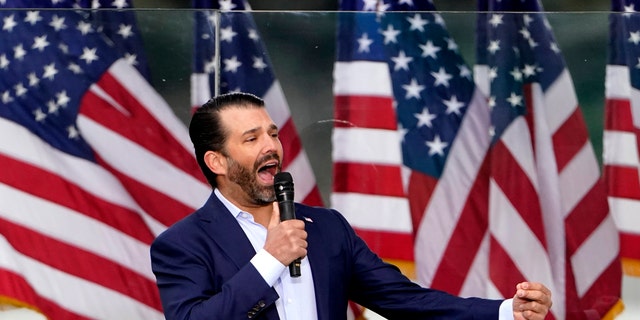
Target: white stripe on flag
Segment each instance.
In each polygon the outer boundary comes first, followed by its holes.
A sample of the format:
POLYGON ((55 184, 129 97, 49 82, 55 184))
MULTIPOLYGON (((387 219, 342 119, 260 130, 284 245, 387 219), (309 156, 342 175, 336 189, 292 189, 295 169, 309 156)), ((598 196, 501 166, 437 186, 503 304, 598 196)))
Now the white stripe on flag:
POLYGON ((308 173, 313 172, 308 159, 305 152, 300 152, 296 158, 291 161, 286 169, 293 177, 297 177, 299 179, 295 179, 295 186, 294 201, 299 202, 303 202, 304 198, 311 193, 316 186, 316 182, 314 178, 308 173))
POLYGON ((519 117, 512 122, 501 137, 501 140, 518 163, 519 167, 523 170, 532 184, 537 190, 538 186, 538 183, 536 166, 533 159, 535 159, 531 144, 522 143, 522 141, 530 141, 531 138, 527 123, 524 117, 519 117))
POLYGON ((545 123, 548 128, 549 132, 556 132, 575 111, 578 107, 578 102, 575 94, 566 94, 575 92, 569 71, 565 68, 562 73, 558 76, 550 87, 542 95, 542 90, 537 83, 534 85, 534 95, 542 97, 542 106, 544 109, 545 123))
POLYGON ((160 95, 137 71, 130 63, 123 59, 119 59, 110 67, 109 72, 123 87, 127 89, 132 96, 169 132, 173 135, 178 142, 187 150, 189 154, 193 155, 193 147, 184 124, 176 115, 168 104, 160 95))
POLYGON ((610 196, 608 199, 609 206, 617 226, 620 231, 629 233, 640 234, 640 200, 629 199, 610 196))
POLYGON ((347 148, 333 148, 332 158, 334 162, 352 162, 374 164, 399 165, 402 163, 400 145, 400 136, 398 132, 394 130, 359 128, 337 128, 333 128, 332 145, 339 145, 350 146, 347 148), (385 149, 385 153, 380 151, 383 145, 385 149), (363 141, 369 141, 372 143, 363 143, 363 141))
POLYGON ((559 175, 560 188, 562 195, 562 209, 565 215, 569 215, 574 208, 591 190, 600 178, 600 174, 599 165, 594 156, 594 152, 590 143, 585 143, 581 149, 562 170, 559 175))
POLYGON ((265 102, 267 108, 272 119, 278 128, 282 129, 286 122, 290 120, 291 116, 289 107, 279 82, 275 80, 270 87, 266 94, 262 97, 265 102))
POLYGON ((497 296, 487 296, 487 279, 489 279, 488 269, 489 261, 489 249, 490 239, 489 232, 486 232, 484 237, 472 264, 467 273, 460 291, 459 295, 465 297, 477 297, 502 298, 497 296))
POLYGON ((612 244, 617 244, 619 240, 615 224, 611 216, 607 215, 606 219, 591 233, 586 240, 571 257, 577 291, 579 296, 583 296, 611 263, 619 255, 619 250, 612 248, 612 244), (600 252, 595 260, 593 252, 600 252), (578 268, 577 266, 583 266, 578 268))
POLYGON ((169 196, 192 208, 196 208, 202 205, 203 200, 207 198, 211 191, 210 187, 206 184, 201 182, 192 176, 178 169, 170 163, 137 144, 125 138, 87 117, 79 115, 77 124, 85 139, 101 157, 114 168, 152 189, 156 190, 169 196), (136 159, 136 161, 123 161, 123 157, 127 158, 136 159))
POLYGON ((391 80, 389 73, 387 62, 358 61, 344 62, 336 61, 334 65, 334 71, 333 78, 341 81, 334 81, 333 91, 335 96, 348 95, 356 96, 389 97, 393 97, 391 80))
POLYGON ((405 198, 375 195, 370 195, 354 193, 333 193, 331 200, 334 208, 342 213, 352 226, 359 228, 372 230, 389 231, 404 233, 412 233, 412 223, 409 214, 398 214, 404 212, 409 213, 408 203, 405 198))
POLYGON ((612 99, 623 99, 628 100, 630 96, 631 88, 629 77, 629 72, 627 66, 610 65, 606 65, 605 97, 612 99))
POLYGON ((548 256, 545 248, 537 237, 532 231, 526 221, 523 220, 519 212, 512 206, 511 202, 504 194, 500 188, 493 179, 491 179, 490 188, 490 200, 491 206, 489 211, 490 229, 492 234, 500 244, 526 279, 547 284, 553 284, 552 274, 550 268, 551 263, 548 256))
POLYGON ((209 74, 192 73, 190 77, 190 85, 191 107, 198 107, 206 103, 209 99, 213 98, 209 88, 209 74))
POLYGON ((636 168, 640 162, 640 158, 638 154, 638 149, 636 143, 637 139, 634 133, 619 131, 605 130, 603 134, 603 145, 605 146, 603 154, 603 161, 605 164, 612 165, 626 166, 636 168))

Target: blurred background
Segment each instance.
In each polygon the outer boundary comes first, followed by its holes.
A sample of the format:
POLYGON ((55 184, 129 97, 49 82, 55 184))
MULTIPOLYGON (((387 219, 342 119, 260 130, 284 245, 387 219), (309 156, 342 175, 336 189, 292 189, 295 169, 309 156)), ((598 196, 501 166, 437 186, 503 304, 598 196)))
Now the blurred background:
MULTIPOLYGON (((277 1, 249 1, 254 11, 253 15, 272 61, 275 74, 282 86, 291 110, 293 118, 311 162, 325 203, 330 203, 329 194, 331 186, 331 132, 333 113, 333 67, 335 56, 336 15, 331 12, 338 9, 338 1, 277 1)), ((596 153, 601 161, 604 99, 604 78, 607 53, 609 1, 542 1, 573 79, 596 153)), ((137 15, 152 73, 152 84, 168 102, 181 119, 187 122, 189 118, 189 77, 191 73, 192 17, 185 11, 160 10, 152 15, 141 9, 137 15)), ((476 1, 465 0, 461 1, 434 1, 436 8, 441 11, 449 31, 458 44, 463 57, 470 66, 475 62, 474 46, 475 12, 476 1)), ((138 8, 184 9, 190 8, 190 1, 148 0, 138 0, 133 3, 138 8)))

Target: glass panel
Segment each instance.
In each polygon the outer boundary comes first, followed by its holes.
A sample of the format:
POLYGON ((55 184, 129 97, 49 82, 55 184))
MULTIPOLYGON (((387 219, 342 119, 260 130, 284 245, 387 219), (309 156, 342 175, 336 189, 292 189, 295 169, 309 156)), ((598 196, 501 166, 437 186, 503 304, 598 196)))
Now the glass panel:
MULTIPOLYGON (((382 86, 374 71, 369 78, 362 76, 363 68, 336 68, 338 23, 353 19, 356 14, 331 11, 254 11, 249 14, 266 49, 241 61, 248 48, 236 51, 238 61, 221 55, 229 41, 249 36, 248 30, 212 28, 207 35, 214 45, 205 69, 223 79, 214 83, 217 93, 236 88, 227 79, 243 68, 258 68, 269 62, 287 103, 276 103, 281 114, 271 113, 281 130, 281 141, 292 154, 302 148, 305 157, 286 156, 285 169, 295 172, 297 201, 337 208, 372 249, 387 261, 398 265, 410 279, 461 295, 505 296, 496 283, 486 286, 490 268, 472 269, 482 276, 473 279, 437 278, 435 267, 422 268, 423 251, 488 252, 492 245, 503 244, 506 252, 511 239, 533 252, 564 256, 564 250, 575 250, 568 259, 526 269, 551 285, 568 260, 589 261, 587 270, 574 266, 577 277, 589 277, 609 266, 607 258, 615 259, 615 232, 607 233, 614 219, 622 233, 624 272, 625 319, 637 318, 639 297, 637 243, 640 225, 634 200, 609 200, 612 209, 633 208, 627 212, 607 216, 595 185, 623 197, 637 189, 637 163, 625 163, 613 173, 636 180, 601 186, 599 169, 604 167, 605 87, 609 37, 609 12, 559 12, 564 5, 554 3, 545 15, 573 83, 557 92, 560 97, 574 89, 581 116, 558 112, 565 101, 557 98, 545 111, 551 127, 566 119, 585 124, 591 146, 585 146, 579 125, 546 139, 527 127, 541 118, 521 120, 522 135, 499 140, 508 128, 495 128, 499 118, 484 109, 478 127, 467 132, 467 153, 453 159, 474 166, 471 171, 489 167, 492 179, 477 187, 493 195, 463 207, 476 180, 455 181, 439 190, 449 158, 455 134, 442 132, 436 137, 415 125, 417 134, 425 134, 422 145, 408 148, 407 121, 428 127, 437 122, 423 105, 399 121, 395 117, 404 106, 393 96, 391 75, 382 86), (425 153, 434 158, 434 174, 422 172, 420 177, 411 176, 402 161, 425 153), (337 74, 356 81, 348 84, 365 94, 338 95, 337 74), (409 177, 421 180, 418 191, 429 195, 418 201, 419 210, 404 197, 417 187, 409 177), (469 231, 459 238, 433 239, 431 235, 453 233, 458 218, 469 231), (502 163, 482 153, 496 149, 513 155, 502 163), (543 221, 517 216, 518 209, 552 219, 543 221), (364 103, 346 111, 335 111, 342 101, 364 103), (521 241, 512 231, 524 225, 529 238, 521 241), (469 289, 475 280, 484 283, 482 294, 469 289), (592 245, 596 254, 580 254, 580 246, 592 245), (460 247, 428 247, 438 240, 460 247), (471 218, 463 215, 480 207, 488 209, 471 218), (431 219, 434 213, 452 213, 453 217, 431 219), (553 142, 569 151, 553 153, 553 142), (510 167, 515 162, 522 166, 501 176, 510 167), (443 203, 425 206, 440 195, 443 203), (269 60, 254 60, 267 52, 269 60), (531 140, 517 139, 529 133, 531 140)), ((5 269, 20 290, 0 292, 6 305, 47 310, 49 318, 65 318, 70 311, 89 318, 125 318, 134 313, 145 319, 162 318, 158 296, 140 294, 145 290, 157 290, 147 257, 150 243, 162 231, 203 204, 211 190, 192 157, 187 128, 194 106, 194 87, 208 76, 194 76, 194 45, 205 33, 194 33, 196 11, 177 1, 172 9, 139 9, 131 11, 43 10, 38 17, 33 10, 2 10, 3 23, 0 59, 0 160, 0 214, 5 230, 0 230, 0 276, 5 269), (104 38, 94 38, 81 32, 83 18, 97 18, 90 34, 112 29, 110 44, 121 45, 130 31, 141 37, 144 55, 135 56, 139 64, 148 63, 149 79, 145 79, 107 50, 104 38), (123 317, 117 308, 105 309, 99 302, 120 299, 129 309, 123 317), (120 276, 116 284, 90 272, 101 265, 107 274, 120 276), (126 13, 135 15, 138 29, 129 29, 119 20, 126 13), (54 29, 81 30, 58 37, 54 29), (49 301, 40 306, 38 294, 49 301)), ((476 52, 478 11, 456 11, 473 5, 468 1, 447 2, 436 15, 426 18, 431 26, 442 20, 463 61, 471 71, 479 58, 476 52)), ((450 85, 464 83, 463 75, 442 74, 432 61, 432 70, 421 72, 433 82, 421 89, 441 94, 440 116, 460 115, 470 109, 473 90, 452 98, 450 85)), ((385 23, 363 38, 353 37, 354 56, 363 52, 367 40, 383 41, 388 21, 404 22, 416 19, 415 12, 396 12, 378 16, 368 22, 385 23)), ((457 260, 467 271, 496 257, 477 255, 457 260)), ((395 86, 408 101, 420 85, 405 82, 395 86)), ((524 105, 543 95, 534 88, 524 101, 508 100, 527 115, 524 105)), ((444 48, 420 42, 425 61, 444 48)), ((577 283, 576 294, 589 294, 591 281, 577 283)), ((640 39, 633 31, 620 36, 637 45, 640 39)), ((629 95, 626 83, 608 88, 629 95)), ((612 304, 611 297, 597 297, 594 303, 612 304)), ((223 18, 218 11, 208 13, 216 24, 223 18)), ((223 13, 236 19, 247 18, 248 13, 223 13)), ((401 68, 398 61, 377 71, 401 68)), ((275 101, 276 89, 264 100, 275 101)), ((524 65, 511 77, 523 76, 524 65)), ((561 300, 554 308, 565 313, 561 300)), ((624 136, 635 139, 636 131, 624 136)))

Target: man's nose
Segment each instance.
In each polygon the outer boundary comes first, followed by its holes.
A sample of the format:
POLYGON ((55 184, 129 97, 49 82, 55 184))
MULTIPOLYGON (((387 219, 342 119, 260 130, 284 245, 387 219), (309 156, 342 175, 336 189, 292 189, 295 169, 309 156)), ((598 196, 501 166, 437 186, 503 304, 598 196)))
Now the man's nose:
POLYGON ((276 139, 270 135, 266 135, 266 137, 263 141, 263 153, 268 153, 277 151, 280 142, 277 137, 276 139))

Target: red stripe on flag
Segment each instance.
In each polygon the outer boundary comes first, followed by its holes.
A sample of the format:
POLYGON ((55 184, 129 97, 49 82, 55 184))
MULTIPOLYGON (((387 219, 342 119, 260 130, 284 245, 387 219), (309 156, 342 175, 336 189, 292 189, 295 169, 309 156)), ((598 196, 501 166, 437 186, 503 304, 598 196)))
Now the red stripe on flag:
POLYGON ((515 290, 515 285, 518 283, 526 280, 510 256, 502 247, 498 241, 493 237, 490 238, 489 267, 489 276, 497 289, 498 289, 503 297, 511 298, 515 290))
MULTIPOLYGON (((17 303, 26 303, 28 308, 37 308, 34 310, 43 314, 49 319, 62 319, 85 320, 89 320, 90 318, 82 316, 65 309, 59 305, 44 297, 39 295, 33 289, 21 276, 11 271, 0 268, 0 292, 0 300, 3 297, 11 297, 11 299, 15 299, 17 303)), ((8 302, 12 301, 4 301, 8 302)))
MULTIPOLYGON (((565 264, 566 274, 565 278, 566 280, 566 319, 609 319, 605 317, 616 303, 620 300, 620 296, 611 293, 621 292, 622 281, 619 280, 622 278, 620 260, 614 259, 611 263, 599 276, 599 277, 582 297, 578 296, 576 288, 575 277, 573 271, 573 266, 569 263, 565 264)), ((570 256, 566 256, 569 262, 570 256)), ((584 266, 574 266, 579 268, 584 266)))
POLYGON ((439 181, 435 178, 417 171, 412 171, 409 180, 407 192, 410 209, 414 235, 414 237, 418 230, 422 220, 424 218, 424 214, 433 192, 438 182, 439 181))
POLYGON ((601 196, 607 192, 602 179, 597 182, 581 200, 577 204, 565 219, 566 233, 566 244, 569 254, 572 255, 593 232, 606 220, 609 215, 608 205, 606 197, 601 196))
POLYGON ((376 164, 354 163, 334 162, 334 177, 342 177, 338 179, 334 179, 333 191, 339 193, 357 193, 386 196, 400 197, 404 197, 402 182, 400 179, 401 175, 401 171, 399 166, 395 166, 376 164))
POLYGON ((612 295, 611 292, 621 292, 622 282, 618 280, 622 278, 620 261, 616 259, 612 261, 608 268, 601 273, 599 279, 593 283, 593 284, 580 300, 583 310, 595 311, 599 314, 601 319, 605 319, 605 315, 610 314, 611 309, 620 301, 620 297, 617 295, 612 295))
POLYGON ((605 129, 610 130, 630 132, 634 132, 633 120, 630 101, 629 100, 615 99, 607 98, 605 102, 605 129))
POLYGON ((283 168, 285 168, 291 164, 299 155, 302 151, 302 145, 294 124, 290 117, 283 126, 282 128, 279 128, 279 138, 282 144, 284 152, 284 155, 282 160, 283 168))
POLYGON ((108 93, 122 107, 130 114, 124 114, 90 90, 86 93, 81 103, 80 113, 88 117, 137 144, 197 179, 206 182, 190 151, 185 149, 165 127, 156 121, 156 120, 115 78, 106 72, 97 84, 108 93))
POLYGON ((125 187, 127 191, 135 200, 138 205, 147 213, 166 226, 170 226, 193 211, 194 209, 174 199, 163 193, 157 191, 143 184, 123 173, 117 170, 112 167, 96 155, 98 163, 112 173, 125 187))
POLYGON ((488 228, 489 187, 488 183, 489 169, 488 164, 490 162, 485 159, 476 177, 476 179, 469 193, 469 197, 466 202, 444 253, 443 258, 439 265, 433 278, 432 287, 454 294, 459 294, 462 288, 488 228))
POLYGON ((0 217, 0 232, 11 244, 15 249, 23 254, 54 268, 119 292, 158 310, 162 311, 158 290, 154 282, 112 261, 77 247, 64 243, 53 238, 14 223, 0 217))
POLYGON ((587 131, 581 110, 577 107, 569 118, 564 122, 558 130, 554 133, 552 137, 557 164, 558 172, 562 172, 564 168, 574 157, 579 151, 583 149, 588 140, 589 135, 587 131))
POLYGON ((108 202, 87 192, 59 176, 28 164, 0 154, 0 162, 3 168, 3 173, 0 177, 1 182, 28 193, 68 208, 108 225, 144 243, 150 244, 154 237, 140 216, 135 212, 108 202), (40 182, 46 180, 46 184, 40 182))
POLYGON ((634 234, 621 231, 620 234, 620 238, 621 242, 620 246, 621 256, 627 258, 635 259, 640 260, 640 234, 634 234))
POLYGON ((322 200, 321 194, 317 186, 317 185, 312 188, 312 190, 306 196, 302 201, 302 203, 303 203, 310 206, 323 206, 323 198, 322 200))
POLYGON ((376 253, 385 259, 396 259, 412 261, 414 260, 413 246, 413 237, 411 234, 394 232, 379 230, 373 230, 354 228, 357 234, 366 242, 369 247, 376 248, 376 253))
POLYGON ((491 171, 494 179, 502 191, 533 233, 544 248, 548 246, 546 240, 542 214, 537 191, 517 161, 501 140, 498 140, 491 151, 493 160, 491 171))
POLYGON ((640 180, 638 174, 638 167, 628 167, 609 165, 605 165, 605 179, 607 183, 609 192, 609 196, 623 198, 640 200, 640 180))
POLYGON ((384 97, 362 96, 348 95, 350 96, 334 96, 334 114, 335 118, 341 120, 334 123, 335 127, 349 127, 372 128, 393 130, 397 130, 396 114, 392 104, 393 101, 391 97, 384 97))

